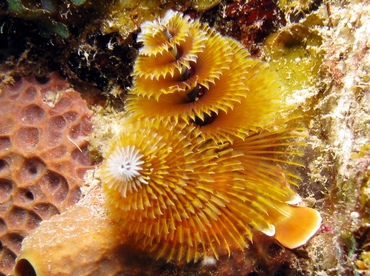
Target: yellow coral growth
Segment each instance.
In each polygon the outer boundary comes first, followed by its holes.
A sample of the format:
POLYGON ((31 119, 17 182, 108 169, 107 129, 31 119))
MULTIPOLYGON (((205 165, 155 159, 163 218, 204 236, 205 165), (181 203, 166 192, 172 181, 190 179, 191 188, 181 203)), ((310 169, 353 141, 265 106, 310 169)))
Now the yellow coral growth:
MULTIPOLYGON (((279 153, 276 148, 284 145, 284 140, 291 137, 276 137, 277 133, 252 137, 247 142, 236 141, 234 146, 228 143, 219 144, 213 140, 203 140, 201 131, 194 126, 183 124, 155 124, 150 120, 144 120, 131 124, 126 124, 121 134, 111 141, 101 172, 104 190, 107 195, 112 217, 120 222, 123 230, 134 236, 139 248, 151 251, 156 258, 164 258, 168 260, 178 260, 197 261, 201 256, 210 255, 217 257, 222 250, 230 253, 234 248, 244 249, 253 235, 253 227, 271 236, 275 235, 275 223, 281 228, 291 221, 287 202, 297 202, 297 196, 290 188, 284 176, 284 170, 272 165, 268 161, 288 162, 281 159, 274 160, 273 156, 279 153)), ((315 224, 313 228, 306 228, 310 235, 304 235, 304 239, 316 232, 318 216, 316 220, 311 220, 315 224)), ((287 152, 294 156, 297 152, 287 152)))
MULTIPOLYGON (((235 241, 243 248, 246 244, 245 232, 250 238, 251 234, 250 228, 243 220, 239 220, 236 216, 229 216, 230 211, 226 206, 233 196, 224 193, 238 183, 242 187, 242 179, 235 173, 243 170, 241 163, 237 160, 238 154, 225 146, 220 147, 215 143, 206 143, 194 126, 181 125, 162 125, 158 128, 151 126, 150 121, 141 121, 134 125, 128 125, 119 137, 111 142, 104 164, 101 169, 105 190, 109 198, 113 217, 122 220, 122 227, 127 230, 130 234, 134 234, 143 247, 150 247, 156 244, 160 247, 156 255, 160 257, 164 256, 168 259, 181 259, 185 256, 188 261, 199 258, 199 244, 204 249, 207 244, 222 243, 226 248, 235 241), (236 231, 237 227, 244 231, 236 231), (168 244, 172 244, 167 251, 168 244)), ((214 249, 213 254, 218 254, 214 249)))
MULTIPOLYGON (((189 25, 190 18, 186 17, 186 21, 178 16, 175 16, 152 22, 145 22, 142 26, 142 31, 138 36, 138 42, 143 42, 145 46, 140 49, 141 58, 136 61, 135 67, 133 75, 142 78, 151 80, 155 79, 164 81, 170 75, 172 79, 182 78, 182 71, 186 69, 190 69, 190 62, 196 62, 197 54, 203 51, 206 38, 206 33, 200 29, 199 24, 189 25)), ((136 90, 150 96, 156 90, 147 91, 136 90)))
POLYGON ((157 259, 194 261, 208 255, 218 258, 221 252, 230 254, 234 248, 244 249, 253 235, 253 231, 257 230, 274 237, 287 247, 292 248, 302 245, 315 233, 320 225, 321 217, 315 210, 305 207, 291 207, 301 200, 291 188, 300 179, 289 167, 301 165, 294 159, 301 154, 297 148, 301 146, 304 134, 285 100, 285 90, 267 64, 251 58, 248 52, 236 41, 223 37, 205 25, 171 11, 163 19, 144 23, 137 39, 144 43, 134 69, 134 86, 130 94, 127 108, 131 115, 123 124, 123 132, 112 140, 101 168, 103 188, 107 195, 112 217, 121 223, 122 230, 135 237, 139 248, 150 251, 157 259))
POLYGON ((276 75, 269 69, 267 64, 251 58, 247 50, 240 44, 232 39, 223 37, 207 26, 196 21, 192 21, 187 17, 182 17, 180 13, 169 12, 164 19, 144 23, 138 38, 144 45, 136 62, 134 73, 134 85, 126 108, 137 118, 151 117, 157 120, 183 121, 187 123, 193 122, 202 127, 206 137, 213 137, 217 139, 232 141, 229 136, 236 136, 243 139, 253 131, 257 131, 268 125, 273 125, 277 112, 289 108, 284 103, 284 89, 276 80, 276 75))

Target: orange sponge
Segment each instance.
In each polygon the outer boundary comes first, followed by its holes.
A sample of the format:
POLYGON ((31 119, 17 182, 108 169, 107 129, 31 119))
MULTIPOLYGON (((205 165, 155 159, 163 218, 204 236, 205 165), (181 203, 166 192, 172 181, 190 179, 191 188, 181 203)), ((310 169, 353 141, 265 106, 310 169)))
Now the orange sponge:
POLYGON ((286 216, 280 216, 280 219, 277 219, 275 226, 276 231, 274 237, 284 246, 291 249, 296 248, 303 245, 317 232, 320 227, 322 219, 318 211, 307 207, 285 206, 286 216))
POLYGON ((37 228, 41 221, 61 212, 78 201, 80 197, 80 186, 83 182, 83 176, 87 169, 91 168, 90 157, 86 137, 92 130, 91 113, 78 93, 69 88, 68 83, 53 73, 47 83, 40 83, 34 77, 22 78, 13 85, 4 87, 0 93, 0 242, 1 253, 0 258, 0 273, 9 274, 12 270, 15 259, 20 250, 21 242, 33 229, 37 228))

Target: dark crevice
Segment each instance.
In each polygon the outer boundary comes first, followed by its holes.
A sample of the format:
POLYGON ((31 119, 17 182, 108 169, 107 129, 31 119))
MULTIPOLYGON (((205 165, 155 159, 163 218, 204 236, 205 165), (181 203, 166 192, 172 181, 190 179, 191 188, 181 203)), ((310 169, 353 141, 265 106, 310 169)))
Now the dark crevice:
POLYGON ((216 119, 217 115, 215 112, 211 112, 211 115, 205 114, 204 115, 204 120, 200 119, 202 118, 196 117, 196 119, 194 121, 195 124, 199 126, 205 126, 211 124, 216 119))
POLYGON ((198 101, 201 98, 205 95, 208 90, 204 86, 200 85, 196 85, 196 87, 195 87, 188 92, 187 95, 188 101, 189 103, 198 101))

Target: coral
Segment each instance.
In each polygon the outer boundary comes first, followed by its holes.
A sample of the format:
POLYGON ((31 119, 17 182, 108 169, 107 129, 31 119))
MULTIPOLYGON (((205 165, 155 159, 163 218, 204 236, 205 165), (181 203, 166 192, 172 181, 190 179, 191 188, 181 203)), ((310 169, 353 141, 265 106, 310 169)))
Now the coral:
POLYGON ((369 81, 370 55, 368 49, 370 33, 370 17, 368 12, 370 7, 368 1, 356 2, 351 1, 346 5, 330 4, 331 16, 331 28, 321 30, 323 43, 322 47, 326 50, 321 68, 323 80, 317 86, 320 90, 313 102, 311 126, 309 138, 313 159, 309 161, 310 182, 316 182, 315 189, 311 190, 311 194, 321 201, 322 214, 328 230, 317 239, 312 248, 312 270, 317 272, 330 271, 332 275, 361 274, 366 275, 366 271, 359 271, 353 263, 361 264, 359 268, 366 270, 366 256, 369 233, 368 193, 366 192, 368 184, 369 157, 367 147, 369 143, 369 120, 370 116, 369 99, 370 86, 369 81), (359 230, 365 228, 366 238, 357 238, 359 230))
MULTIPOLYGON (((107 147, 103 146, 104 160, 99 172, 105 197, 97 205, 88 200, 43 224, 35 233, 24 240, 22 252, 17 261, 16 273, 27 273, 33 270, 42 273, 97 273, 107 256, 115 263, 112 268, 119 262, 117 273, 127 268, 127 251, 141 258, 143 253, 150 264, 163 266, 165 262, 172 260, 177 262, 166 266, 188 268, 211 265, 221 260, 231 260, 218 268, 225 271, 233 271, 231 263, 237 259, 244 265, 252 259, 243 257, 243 253, 255 256, 252 249, 262 250, 271 246, 273 252, 288 251, 277 244, 274 239, 289 248, 296 248, 306 243, 315 233, 320 226, 321 218, 318 212, 308 207, 297 206, 301 198, 291 189, 299 177, 292 168, 300 164, 294 159, 299 156, 304 134, 295 114, 285 102, 286 91, 265 63, 252 59, 247 51, 238 43, 228 38, 222 37, 206 25, 170 10, 163 19, 144 23, 137 39, 144 42, 134 72, 134 85, 127 110, 129 117, 114 124, 108 132, 117 133, 107 147), (162 115, 159 108, 140 109, 132 104, 139 97, 143 102, 155 99, 163 103, 163 96, 179 96, 188 98, 183 104, 191 106, 187 114, 162 115), (157 83, 177 83, 170 89, 165 85, 158 91, 137 89, 141 81, 157 83), (59 238, 53 244, 40 242, 34 247, 35 241, 56 232, 59 238), (144 70, 142 59, 150 62, 152 58, 160 66, 152 67, 151 74, 144 70), (227 124, 213 124, 220 118, 229 119, 233 122, 229 129, 227 124), (77 241, 87 230, 90 238, 86 243, 77 241), (243 71, 235 78, 228 70, 230 66, 236 72, 243 71), (242 90, 238 94, 232 93, 233 88, 242 90), (258 246, 250 245, 251 240, 258 242, 258 246), (258 87, 250 84, 252 80, 258 83, 258 87), (254 108, 251 100, 258 102, 254 108), (71 249, 70 242, 77 245, 71 249), (199 106, 203 107, 192 113, 199 106)), ((262 268, 252 268, 249 263, 245 268, 246 272, 266 271, 262 268)), ((165 112, 171 105, 161 109, 165 112)))
MULTIPOLYGON (((149 275, 369 275, 369 197, 369 113, 369 16, 369 1, 295 1, 291 0, 269 1, 247 1, 229 0, 206 12, 186 10, 189 6, 179 4, 176 8, 230 36, 236 38, 250 49, 252 56, 259 55, 277 70, 284 83, 293 94, 287 98, 289 105, 298 106, 304 113, 303 122, 307 124, 309 134, 307 138, 308 144, 302 157, 290 156, 287 160, 301 161, 303 166, 291 171, 300 175, 302 180, 297 190, 307 205, 318 210, 324 219, 320 233, 303 246, 292 250, 282 246, 273 238, 259 232, 253 233, 253 243, 243 250, 232 251, 230 256, 219 254, 218 260, 208 256, 197 263, 167 263, 163 260, 154 261, 148 251, 138 251, 134 237, 129 237, 130 241, 114 253, 98 249, 101 244, 98 239, 85 245, 81 229, 74 233, 73 221, 65 224, 54 222, 58 219, 82 219, 79 214, 86 215, 85 228, 94 229, 93 224, 100 223, 107 227, 99 233, 100 238, 110 238, 110 228, 117 223, 103 204, 104 200, 100 203, 98 214, 93 216, 79 207, 73 207, 75 216, 67 212, 54 216, 35 231, 35 236, 28 236, 24 241, 27 252, 35 248, 34 254, 40 254, 38 245, 43 239, 43 232, 58 233, 56 243, 42 246, 43 250, 49 252, 48 263, 34 263, 41 272, 47 264, 53 272, 59 270, 55 267, 71 265, 67 271, 76 271, 76 266, 82 264, 87 274, 106 274, 98 268, 111 269, 117 265, 104 265, 118 260, 119 268, 115 269, 115 274, 149 275), (256 22, 248 21, 254 14, 261 15, 265 10, 269 14, 256 22), (75 237, 72 252, 68 237, 77 233, 81 239, 75 237), (247 7, 248 3, 263 3, 254 10, 247 7), (262 48, 265 39, 272 31, 276 32, 267 41, 266 46, 262 48), (85 253, 88 258, 82 262, 78 251, 85 253), (58 258, 59 250, 67 254, 58 258), (268 2, 276 4, 266 9, 268 2), (103 255, 111 256, 108 261, 103 255), (81 249, 82 245, 90 249, 81 249)), ((45 47, 50 44, 48 40, 30 42, 27 37, 34 36, 35 26, 22 20, 7 20, 5 15, 1 20, 2 31, 0 35, 1 58, 14 54, 14 48, 33 46, 20 57, 24 61, 33 60, 32 66, 39 68, 43 59, 53 62, 53 68, 71 68, 77 78, 96 86, 105 92, 110 83, 119 84, 122 90, 120 95, 107 101, 101 97, 99 102, 90 101, 94 96, 89 94, 90 103, 97 104, 95 121, 98 126, 93 136, 96 158, 100 159, 103 152, 107 151, 108 138, 119 134, 125 112, 121 112, 127 87, 131 85, 130 71, 139 45, 134 43, 136 32, 123 42, 118 33, 103 35, 98 32, 100 20, 93 23, 96 27, 85 37, 72 28, 70 39, 72 43, 64 44, 52 39, 53 47, 45 47), (9 42, 6 50, 3 45, 9 42)), ((129 32, 137 30, 142 20, 154 18, 158 15, 149 14, 146 19, 140 9, 124 9, 129 32)), ((100 183, 98 171, 94 171, 95 179, 88 179, 89 188, 100 183)), ((88 208, 97 208, 94 202, 86 201, 83 205, 88 208)), ((282 146, 281 153, 296 150, 282 146)), ((1 13, 7 5, 0 2, 1 13)), ((278 168, 287 169, 286 165, 280 164, 278 168)), ((192 96, 202 95, 201 91, 192 96)), ((27 264, 24 258, 21 264, 27 264)), ((115 243, 111 249, 117 248, 115 243)))
POLYGON ((279 9, 275 2, 271 0, 259 0, 241 1, 235 0, 237 1, 227 1, 223 9, 222 16, 224 19, 222 23, 218 28, 221 32, 234 38, 241 42, 252 54, 257 55, 259 54, 259 45, 266 37, 269 34, 277 28, 281 24, 285 23, 282 12, 279 9))
POLYGON ((360 260, 357 260, 356 263, 357 267, 362 271, 365 271, 370 272, 370 252, 366 251, 364 251, 361 253, 360 260))
POLYGON ((113 228, 119 227, 105 216, 102 206, 103 198, 95 190, 88 198, 84 198, 84 206, 80 203, 60 215, 55 216, 50 220, 43 222, 40 227, 29 236, 23 244, 24 249, 18 258, 14 273, 16 275, 88 275, 116 275, 116 273, 124 271, 127 262, 125 252, 128 246, 123 246, 123 241, 128 240, 123 236, 112 235, 113 228), (58 233, 63 229, 67 230, 63 235, 58 233), (97 262, 101 264, 96 266, 97 262), (55 266, 56 263, 61 265, 55 266))
POLYGON ((251 58, 247 50, 235 41, 221 36, 206 25, 200 25, 198 21, 190 22, 189 16, 182 19, 180 15, 176 15, 153 23, 144 23, 138 38, 144 45, 140 52, 133 71, 134 80, 133 88, 130 93, 127 105, 127 111, 133 113, 134 118, 150 117, 159 120, 194 122, 202 127, 202 131, 206 136, 221 140, 232 140, 234 135, 243 138, 278 122, 279 113, 277 113, 289 108, 284 104, 285 91, 274 73, 268 69, 268 65, 257 60, 251 58))
POLYGON ((53 73, 48 81, 41 83, 32 77, 22 78, 10 86, 3 86, 0 95, 0 159, 0 253, 0 272, 7 274, 11 272, 22 241, 33 229, 37 228, 41 221, 64 211, 79 200, 81 194, 80 189, 85 171, 91 166, 87 142, 85 138, 92 130, 90 119, 92 115, 78 93, 68 88, 68 83, 53 73))
MULTIPOLYGON (((271 66, 279 72, 280 77, 284 80, 284 84, 291 90, 305 90, 306 92, 308 87, 312 87, 318 82, 320 74, 321 66, 324 55, 324 51, 322 47, 322 38, 319 27, 324 25, 324 20, 326 19, 325 8, 322 6, 318 11, 313 12, 298 23, 289 24, 280 29, 267 37, 263 47, 263 54, 271 66)), ((313 94, 305 92, 307 94, 313 94)))
POLYGON ((188 262, 211 256, 218 259, 220 254, 230 254, 236 248, 244 249, 256 230, 275 237, 280 243, 290 248, 301 246, 318 230, 321 220, 319 213, 311 208, 291 206, 296 204, 301 200, 290 187, 299 177, 285 167, 299 164, 292 160, 300 151, 286 149, 301 146, 302 130, 284 101, 285 92, 265 63, 252 59, 242 46, 229 38, 224 38, 205 25, 173 11, 168 11, 163 19, 143 23, 138 39, 144 43, 134 69, 134 86, 131 92, 127 107, 129 118, 122 122, 122 132, 113 139, 105 155, 101 173, 103 189, 107 195, 112 217, 122 223, 122 231, 134 236, 138 247, 153 252, 154 257, 180 261, 184 259, 188 262))
MULTIPOLYGON (((137 246, 145 248, 152 244, 159 244, 164 241, 179 245, 168 247, 160 247, 164 251, 159 254, 158 259, 162 254, 169 259, 182 259, 185 255, 188 260, 198 259, 198 244, 201 240, 204 247, 206 240, 210 242, 219 235, 223 235, 221 242, 228 241, 227 247, 235 240, 242 238, 239 233, 221 234, 227 226, 232 227, 223 208, 228 200, 222 195, 221 187, 236 181, 234 173, 242 169, 229 149, 222 150, 211 144, 205 145, 200 136, 200 132, 193 127, 184 125, 151 127, 149 123, 141 122, 137 124, 127 125, 124 131, 117 140, 113 140, 107 153, 101 173, 108 199, 111 204, 112 216, 121 223, 122 229, 127 229, 129 234, 134 233, 137 241, 142 240, 137 246), (140 133, 135 134, 136 129, 141 129, 140 133), (218 216, 219 223, 215 222, 218 216), (201 220, 207 221, 202 224, 201 220)), ((218 254, 214 251, 210 254, 218 254)))
POLYGON ((302 16, 304 13, 312 11, 313 7, 318 3, 315 2, 319 2, 321 1, 313 0, 277 0, 277 4, 282 11, 284 11, 286 18, 287 16, 287 21, 289 21, 294 18, 300 15, 302 16))
POLYGON ((141 24, 146 21, 150 21, 163 16, 168 9, 186 10, 188 8, 199 10, 207 10, 218 4, 221 0, 214 0, 174 1, 167 1, 163 2, 158 0, 154 1, 143 0, 137 1, 131 1, 121 0, 115 2, 108 11, 106 20, 103 22, 102 31, 105 34, 118 31, 123 38, 127 38, 129 34, 138 30, 141 24))
POLYGON ((244 249, 248 244, 248 239, 252 239, 252 227, 277 238, 286 247, 294 248, 306 243, 308 238, 317 231, 320 221, 318 213, 308 208, 288 206, 285 202, 293 202, 297 200, 296 194, 285 185, 280 184, 285 180, 280 169, 263 161, 268 159, 269 152, 274 157, 273 142, 278 138, 270 133, 272 141, 267 137, 260 137, 261 144, 252 136, 244 141, 235 142, 233 147, 227 144, 221 145, 202 139, 200 131, 193 126, 164 124, 154 127, 151 121, 140 121, 135 124, 127 124, 118 138, 112 140, 101 169, 101 175, 112 217, 120 223, 119 231, 133 235, 138 243, 136 247, 153 251, 154 257, 172 260, 198 260, 203 254, 219 258, 219 254, 229 254, 237 248, 244 249), (258 152, 265 152, 265 157, 258 157, 258 152), (264 142, 269 146, 261 146, 264 142), (135 132, 140 128, 140 133, 135 132), (297 236, 293 238, 295 232, 297 236))

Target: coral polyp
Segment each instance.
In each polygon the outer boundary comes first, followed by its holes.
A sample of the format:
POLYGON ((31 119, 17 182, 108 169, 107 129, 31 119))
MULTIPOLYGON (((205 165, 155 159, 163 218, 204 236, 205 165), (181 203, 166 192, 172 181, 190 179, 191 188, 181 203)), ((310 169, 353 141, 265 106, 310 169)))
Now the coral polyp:
POLYGON ((128 111, 133 113, 135 118, 151 117, 157 120, 183 121, 187 123, 192 122, 200 126, 206 126, 203 130, 207 135, 229 140, 228 136, 235 135, 243 139, 253 131, 257 131, 269 124, 273 124, 277 114, 288 107, 284 106, 285 91, 277 80, 277 76, 270 70, 267 64, 252 58, 246 49, 239 43, 229 38, 223 37, 206 25, 196 21, 192 21, 187 17, 182 17, 180 13, 169 12, 164 19, 143 23, 142 31, 138 36, 138 40, 143 43, 143 47, 140 51, 134 70, 134 84, 127 106, 128 111))
POLYGON ((303 245, 319 228, 321 221, 320 213, 310 208, 294 206, 301 200, 292 188, 300 180, 291 168, 301 165, 295 159, 301 154, 299 147, 303 145, 304 130, 300 126, 290 106, 285 103, 286 91, 267 64, 251 58, 248 52, 237 42, 229 38, 224 38, 206 25, 170 10, 163 19, 144 23, 137 40, 144 43, 134 69, 134 84, 127 106, 130 115, 122 124, 122 131, 110 142, 101 170, 102 186, 106 194, 111 217, 121 225, 119 231, 133 237, 138 248, 150 252, 154 258, 190 262, 209 256, 217 258, 222 254, 230 255, 236 249, 245 250, 256 231, 275 237, 283 246, 293 248, 303 245))
POLYGON ((107 172, 106 173, 112 176, 111 180, 109 182, 114 186, 118 182, 117 188, 121 188, 121 196, 126 197, 127 190, 132 193, 133 189, 137 191, 137 187, 141 187, 142 184, 148 184, 147 180, 145 180, 141 174, 142 169, 141 165, 145 162, 140 159, 144 156, 133 146, 125 146, 119 148, 121 149, 110 156, 107 162, 110 165, 106 168, 107 172), (122 186, 121 182, 126 183, 122 186))
MULTIPOLYGON (((108 197, 112 216, 120 221, 123 229, 127 230, 129 234, 135 234, 137 239, 144 248, 148 247, 152 250, 157 249, 156 256, 179 260, 185 257, 188 261, 199 258, 199 246, 205 248, 208 243, 212 244, 217 240, 227 247, 233 242, 245 240, 241 231, 229 232, 225 230, 230 227, 234 227, 231 219, 226 218, 228 211, 225 207, 228 201, 227 197, 221 192, 216 191, 218 187, 222 190, 227 188, 233 183, 242 181, 236 173, 243 169, 237 158, 238 154, 226 147, 206 143, 194 126, 181 125, 154 127, 150 125, 150 121, 141 121, 136 124, 127 126, 117 139, 112 140, 104 163, 101 169, 104 189, 108 197), (113 177, 111 167, 116 165, 120 170, 120 165, 112 162, 117 154, 126 153, 126 158, 133 154, 129 151, 121 151, 127 147, 134 148, 142 154, 140 160, 142 160, 141 169, 136 176, 132 176, 137 180, 119 181, 123 187, 134 181, 147 184, 127 192, 125 187, 123 197, 118 181, 112 181, 113 177), (134 133, 137 129, 141 130, 139 135, 134 133)), ((248 226, 235 220, 234 223, 248 231, 248 226)), ((215 249, 212 254, 218 254, 215 249)))
POLYGON ((234 146, 228 143, 220 144, 210 140, 203 140, 201 131, 194 126, 183 124, 155 124, 150 120, 143 120, 126 126, 120 135, 111 141, 101 171, 104 191, 107 195, 109 208, 113 219, 120 222, 123 231, 134 236, 139 248, 152 251, 155 257, 170 260, 197 260, 204 255, 219 256, 220 252, 230 254, 233 249, 238 248, 242 250, 252 238, 254 229, 276 237, 289 247, 296 247, 305 243, 318 228, 321 220, 319 214, 310 208, 292 207, 287 203, 297 203, 298 196, 290 189, 282 169, 269 163, 278 152, 274 149, 283 143, 284 137, 277 139, 274 132, 268 136, 252 137, 245 141, 236 141, 234 146), (303 229, 300 223, 307 219, 303 229), (272 157, 260 156, 264 153, 272 157), (127 172, 127 168, 132 168, 132 172, 127 172))

